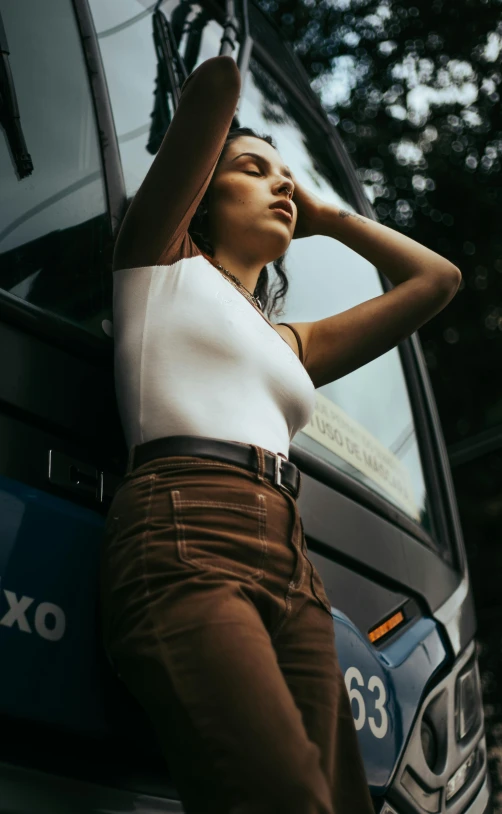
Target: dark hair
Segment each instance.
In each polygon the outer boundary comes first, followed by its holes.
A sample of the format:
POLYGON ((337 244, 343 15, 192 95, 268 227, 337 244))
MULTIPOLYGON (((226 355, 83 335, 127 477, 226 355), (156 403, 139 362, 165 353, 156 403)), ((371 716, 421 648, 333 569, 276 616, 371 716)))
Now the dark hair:
MULTIPOLYGON (((285 268, 285 254, 281 256, 272 262, 278 279, 274 287, 269 291, 269 276, 267 266, 262 267, 253 295, 260 299, 263 309, 270 317, 274 314, 278 316, 282 314, 283 308, 283 301, 289 286, 285 268)), ((199 204, 189 225, 188 232, 200 250, 212 257, 214 256, 214 249, 207 237, 207 204, 206 200, 211 186, 210 184, 199 204)), ((229 144, 239 136, 251 136, 262 139, 276 149, 272 136, 266 135, 258 135, 253 129, 246 127, 230 128, 216 167, 220 163, 229 144)))

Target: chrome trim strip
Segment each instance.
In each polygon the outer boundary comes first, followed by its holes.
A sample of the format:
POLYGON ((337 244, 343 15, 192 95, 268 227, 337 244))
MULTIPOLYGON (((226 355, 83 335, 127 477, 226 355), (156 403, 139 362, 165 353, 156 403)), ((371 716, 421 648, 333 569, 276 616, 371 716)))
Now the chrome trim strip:
POLYGON ((455 656, 459 655, 462 648, 461 623, 462 607, 467 597, 469 590, 469 580, 468 573, 465 572, 461 582, 449 598, 435 611, 433 615, 445 628, 448 634, 455 656))

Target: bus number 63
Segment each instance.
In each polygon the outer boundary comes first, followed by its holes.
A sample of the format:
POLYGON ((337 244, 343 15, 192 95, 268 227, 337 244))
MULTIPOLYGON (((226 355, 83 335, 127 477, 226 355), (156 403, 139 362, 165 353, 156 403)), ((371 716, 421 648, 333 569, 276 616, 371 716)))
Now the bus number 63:
MULTIPOLYGON (((383 738, 386 734, 388 730, 388 715, 385 707, 385 703, 387 699, 385 688, 381 679, 377 675, 373 675, 369 678, 368 685, 368 690, 372 693, 376 691, 379 694, 375 697, 374 704, 375 710, 378 714, 378 721, 372 716, 368 716, 368 724, 373 735, 377 738, 383 738)), ((357 688, 352 686, 353 682, 362 687, 364 686, 364 680, 360 671, 355 667, 349 667, 345 674, 345 683, 351 703, 355 700, 358 706, 358 715, 354 719, 355 726, 356 730, 360 730, 364 726, 366 719, 366 706, 364 698, 362 694, 357 688)))

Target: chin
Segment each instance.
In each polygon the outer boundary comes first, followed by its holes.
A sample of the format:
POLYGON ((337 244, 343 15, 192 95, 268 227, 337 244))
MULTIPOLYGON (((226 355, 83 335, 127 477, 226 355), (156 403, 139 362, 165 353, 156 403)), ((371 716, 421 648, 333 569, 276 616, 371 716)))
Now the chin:
MULTIPOLYGON (((292 241, 292 235, 276 234, 276 238, 274 241, 271 236, 268 242, 270 246, 270 255, 276 259, 284 254, 289 247, 292 241)), ((260 242, 265 243, 265 235, 263 235, 260 242)))
MULTIPOLYGON (((252 234, 248 231, 239 244, 241 251, 248 245, 250 250, 248 254, 252 256, 254 253, 253 248, 259 246, 264 257, 263 264, 265 265, 272 262, 285 254, 292 240, 292 236, 287 234, 286 229, 269 229, 261 228, 259 229, 254 229, 252 234)), ((237 235, 237 227, 235 233, 237 235)))

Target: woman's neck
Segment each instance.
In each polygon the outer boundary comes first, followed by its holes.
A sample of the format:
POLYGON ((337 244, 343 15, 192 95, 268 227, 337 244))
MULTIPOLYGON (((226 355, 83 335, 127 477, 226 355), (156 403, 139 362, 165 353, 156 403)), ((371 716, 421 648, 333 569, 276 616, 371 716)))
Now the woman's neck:
POLYGON ((213 256, 213 260, 221 265, 228 271, 235 275, 239 280, 251 294, 254 292, 262 269, 265 264, 262 258, 258 260, 246 262, 241 255, 237 255, 223 248, 216 247, 213 256))

